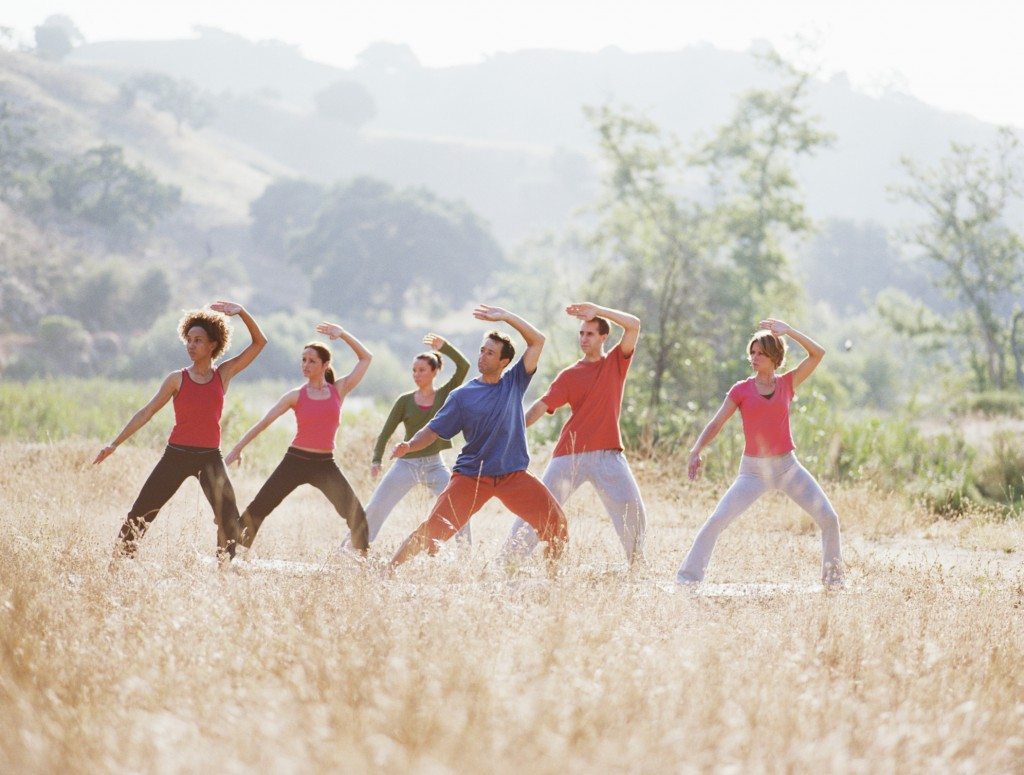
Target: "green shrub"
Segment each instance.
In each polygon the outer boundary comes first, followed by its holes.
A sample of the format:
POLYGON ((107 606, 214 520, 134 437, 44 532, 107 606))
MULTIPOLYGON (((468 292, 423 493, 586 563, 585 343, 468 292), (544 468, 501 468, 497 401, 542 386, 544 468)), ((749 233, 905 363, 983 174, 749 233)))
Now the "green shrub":
POLYGON ((982 456, 977 467, 977 486, 981 495, 990 500, 1009 505, 1017 511, 1024 502, 1024 446, 1015 432, 1001 431, 993 435, 991 450, 982 456))
POLYGON ((1017 391, 985 391, 987 392, 967 394, 953 409, 959 415, 979 414, 989 417, 1000 416, 1019 417, 1024 416, 1024 393, 1017 391))

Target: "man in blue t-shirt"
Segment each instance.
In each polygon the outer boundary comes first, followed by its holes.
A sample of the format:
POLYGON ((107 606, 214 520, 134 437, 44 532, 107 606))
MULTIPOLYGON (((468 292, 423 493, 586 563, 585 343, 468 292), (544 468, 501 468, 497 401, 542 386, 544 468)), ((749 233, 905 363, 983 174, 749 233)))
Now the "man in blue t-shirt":
POLYGON ((480 348, 478 363, 480 376, 452 392, 437 415, 408 441, 403 441, 394 447, 392 457, 400 457, 428 446, 439 437, 449 439, 461 431, 466 442, 457 459, 450 482, 438 498, 428 518, 407 538, 392 560, 392 566, 400 565, 425 550, 433 555, 440 543, 449 539, 492 497, 497 497, 505 506, 535 529, 541 541, 547 541, 546 554, 549 559, 558 559, 568 537, 565 517, 558 503, 541 481, 527 471, 529 457, 526 441, 523 398, 535 371, 545 340, 544 335, 522 318, 502 308, 480 305, 473 312, 476 319, 509 323, 525 339, 527 348, 518 362, 506 371, 515 354, 511 339, 497 331, 487 332, 480 348))

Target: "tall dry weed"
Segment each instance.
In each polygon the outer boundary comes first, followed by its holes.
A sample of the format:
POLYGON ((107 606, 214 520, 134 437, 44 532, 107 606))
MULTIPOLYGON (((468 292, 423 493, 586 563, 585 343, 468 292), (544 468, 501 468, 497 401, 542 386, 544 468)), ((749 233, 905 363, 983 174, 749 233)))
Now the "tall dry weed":
MULTIPOLYGON (((647 569, 626 572, 617 539, 593 492, 581 490, 568 507, 572 545, 554 579, 537 562, 510 575, 496 558, 511 517, 491 505, 474 520, 474 546, 454 545, 389 577, 376 560, 362 567, 333 552, 343 528, 322 495, 310 489, 296 491, 268 520, 256 544, 257 559, 222 571, 212 561, 215 526, 194 479, 186 483, 157 518, 136 561, 109 565, 113 535, 160 451, 128 445, 100 467, 89 466, 94 447, 68 444, 4 444, 0 460, 0 771, 183 771, 698 771, 1013 771, 1024 758, 1024 587, 1020 522, 973 514, 951 523, 873 489, 829 489, 842 518, 852 584, 845 594, 817 591, 819 539, 809 519, 781 498, 765 498, 722 536, 709 573, 710 594, 682 594, 666 584, 721 490, 712 484, 684 484, 678 469, 640 460, 636 468, 650 514, 647 569), (741 583, 783 583, 739 593, 741 583)), ((372 487, 365 460, 370 425, 345 428, 340 462, 364 499, 372 487)), ((372 550, 384 558, 424 514, 430 499, 420 492, 401 504, 372 550)), ((276 460, 269 454, 233 475, 244 506, 276 460)))

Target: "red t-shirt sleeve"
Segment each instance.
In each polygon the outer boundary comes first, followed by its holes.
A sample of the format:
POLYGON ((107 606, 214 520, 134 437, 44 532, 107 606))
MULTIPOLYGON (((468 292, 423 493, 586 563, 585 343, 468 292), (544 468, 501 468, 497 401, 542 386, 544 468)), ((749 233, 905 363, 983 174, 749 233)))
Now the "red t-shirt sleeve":
POLYGON ((636 350, 627 355, 622 351, 621 342, 609 351, 609 356, 614 357, 620 374, 626 372, 629 368, 635 354, 636 350))
POLYGON ((734 384, 727 394, 727 398, 739 407, 743 403, 744 397, 742 389, 746 381, 739 381, 734 384))
POLYGON ((547 413, 552 413, 558 408, 568 403, 569 397, 567 385, 567 380, 564 372, 558 375, 552 383, 545 394, 540 399, 547 407, 547 413))

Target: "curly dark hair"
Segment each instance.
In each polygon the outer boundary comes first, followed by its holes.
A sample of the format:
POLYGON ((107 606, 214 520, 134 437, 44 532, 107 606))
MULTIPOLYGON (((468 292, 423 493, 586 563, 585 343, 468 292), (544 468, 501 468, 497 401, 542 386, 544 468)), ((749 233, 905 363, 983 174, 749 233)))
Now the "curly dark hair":
POLYGON ((189 330, 197 326, 203 329, 212 341, 217 343, 211 356, 214 360, 227 350, 230 345, 231 335, 231 329, 226 315, 207 309, 187 311, 178 323, 178 335, 183 342, 187 341, 187 335, 189 330))

